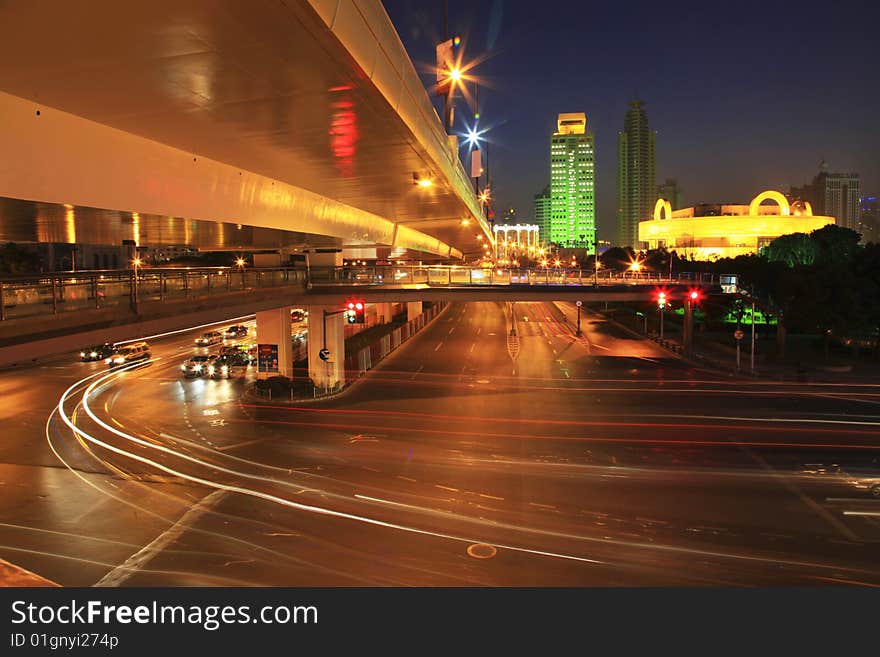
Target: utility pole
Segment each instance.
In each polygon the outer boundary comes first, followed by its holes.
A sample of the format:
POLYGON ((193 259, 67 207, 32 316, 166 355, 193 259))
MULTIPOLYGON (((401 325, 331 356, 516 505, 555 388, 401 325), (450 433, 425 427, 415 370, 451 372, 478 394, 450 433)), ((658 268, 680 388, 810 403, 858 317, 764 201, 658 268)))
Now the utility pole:
POLYGON ((755 376, 756 373, 755 368, 755 341, 756 337, 755 328, 755 302, 753 297, 752 301, 751 312, 751 350, 750 367, 751 375, 755 376))
MULTIPOLYGON (((451 83, 449 89, 444 97, 444 127, 447 134, 451 131, 451 96, 453 92, 453 86, 451 83)), ((445 42, 449 39, 448 12, 448 0, 443 0, 443 38, 445 42)))

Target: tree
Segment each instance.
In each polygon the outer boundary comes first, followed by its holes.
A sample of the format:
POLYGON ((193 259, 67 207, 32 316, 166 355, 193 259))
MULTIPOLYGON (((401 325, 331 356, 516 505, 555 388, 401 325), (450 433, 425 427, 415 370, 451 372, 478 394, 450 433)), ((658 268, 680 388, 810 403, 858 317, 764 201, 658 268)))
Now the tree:
POLYGON ((635 258, 635 253, 631 247, 611 247, 604 252, 600 257, 603 267, 619 271, 623 271, 629 268, 630 264, 635 258))
POLYGON ((817 246, 810 236, 804 233, 793 233, 774 238, 765 249, 764 254, 769 261, 779 261, 784 262, 790 267, 797 265, 809 265, 815 262, 817 254, 817 246))
POLYGON ((809 236, 814 245, 816 253, 816 262, 850 262, 859 249, 860 234, 854 230, 832 224, 829 224, 819 229, 812 231, 809 236))

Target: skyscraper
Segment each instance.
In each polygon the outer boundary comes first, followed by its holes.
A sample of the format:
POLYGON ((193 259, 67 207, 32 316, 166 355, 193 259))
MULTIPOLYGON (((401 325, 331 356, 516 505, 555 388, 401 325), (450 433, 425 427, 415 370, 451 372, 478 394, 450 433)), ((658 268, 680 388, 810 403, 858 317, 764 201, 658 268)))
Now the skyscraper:
POLYGON ((595 203, 594 142, 593 135, 586 130, 586 115, 582 113, 562 113, 558 115, 557 130, 551 137, 549 230, 544 230, 544 239, 563 248, 588 248, 592 253, 595 237, 595 203))
POLYGON ((790 197, 794 200, 800 200, 807 201, 811 204, 814 214, 831 216, 836 218, 836 225, 858 230, 860 206, 860 179, 857 173, 830 173, 828 164, 823 160, 820 164, 820 170, 811 183, 806 184, 802 187, 790 189, 790 197))
POLYGON ((655 149, 656 133, 650 131, 643 101, 636 100, 631 102, 624 121, 624 130, 618 134, 618 177, 617 246, 638 247, 638 222, 650 218, 656 201, 655 162, 655 149))
POLYGON ((657 198, 661 198, 669 201, 673 210, 681 209, 683 207, 682 200, 682 190, 676 179, 667 178, 664 183, 657 186, 657 198))
POLYGON ((550 228, 550 213, 551 215, 550 200, 551 195, 549 184, 539 194, 534 195, 534 223, 539 226, 540 234, 543 239, 547 242, 550 228))
POLYGON ((866 196, 861 199, 860 219, 858 230, 862 235, 862 242, 872 242, 876 243, 880 242, 880 199, 876 196, 866 196))

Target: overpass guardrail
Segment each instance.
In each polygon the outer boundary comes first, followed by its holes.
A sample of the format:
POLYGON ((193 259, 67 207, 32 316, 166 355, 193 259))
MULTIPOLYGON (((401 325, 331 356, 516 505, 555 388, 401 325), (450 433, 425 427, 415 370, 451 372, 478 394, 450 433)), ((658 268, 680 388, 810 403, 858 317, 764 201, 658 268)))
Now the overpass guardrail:
POLYGON ((655 284, 736 287, 736 275, 693 272, 676 273, 672 276, 663 273, 601 270, 562 268, 489 268, 458 266, 346 266, 327 268, 310 268, 308 279, 309 286, 345 286, 420 285, 448 287, 466 286, 521 285, 573 285, 586 287, 596 285, 648 285, 655 284))
POLYGON ((221 267, 215 268, 157 269, 140 267, 136 274, 134 270, 104 270, 56 273, 22 277, 4 277, 0 282, 0 321, 120 306, 136 308, 138 304, 153 301, 196 299, 255 289, 288 286, 304 287, 307 281, 306 268, 264 268, 242 269, 221 267))
POLYGON ((616 272, 608 270, 564 269, 526 269, 404 265, 400 266, 290 267, 266 268, 140 268, 136 270, 96 270, 3 278, 0 282, 0 321, 120 306, 130 306, 135 309, 140 303, 169 300, 198 299, 254 289, 292 287, 303 289, 326 286, 399 286, 422 285, 433 287, 529 286, 660 285, 683 285, 720 286, 725 291, 735 291, 736 277, 732 275, 682 272, 671 276, 654 272, 616 272))

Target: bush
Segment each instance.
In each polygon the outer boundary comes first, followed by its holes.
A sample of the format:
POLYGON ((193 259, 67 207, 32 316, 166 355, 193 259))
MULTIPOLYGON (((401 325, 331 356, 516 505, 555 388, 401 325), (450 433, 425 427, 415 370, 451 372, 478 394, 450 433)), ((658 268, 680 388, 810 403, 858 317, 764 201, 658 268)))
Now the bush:
POLYGON ((273 376, 266 379, 261 379, 256 382, 255 387, 258 392, 262 394, 268 394, 271 392, 271 396, 289 396, 294 384, 292 379, 284 376, 273 376))

